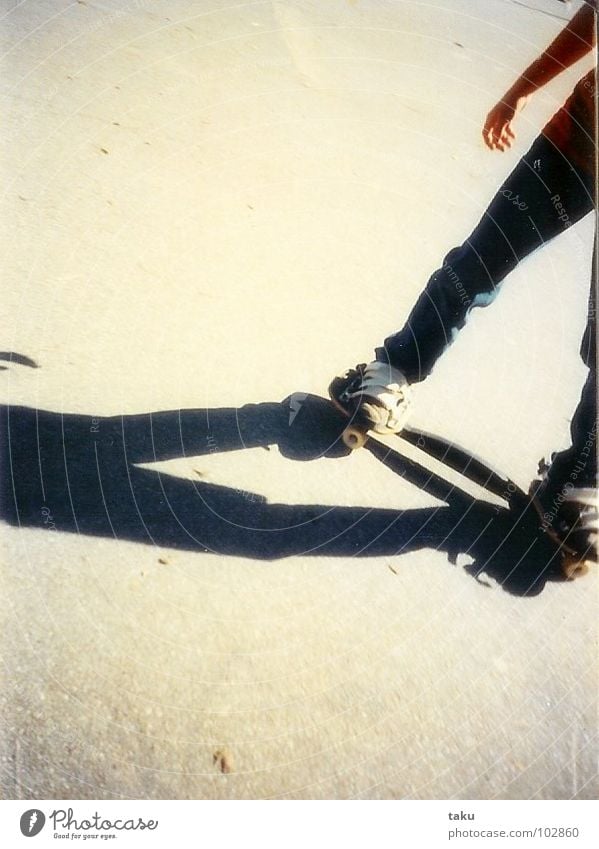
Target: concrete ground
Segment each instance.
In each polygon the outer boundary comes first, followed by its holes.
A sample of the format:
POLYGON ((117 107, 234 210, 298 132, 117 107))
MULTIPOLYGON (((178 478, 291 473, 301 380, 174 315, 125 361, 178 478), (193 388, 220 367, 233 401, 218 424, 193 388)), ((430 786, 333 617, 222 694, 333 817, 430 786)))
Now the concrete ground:
MULTIPOLYGON (((485 115, 518 73, 543 49, 573 11, 555 0, 328 0, 273 0, 236 4, 215 0, 4 0, 1 23, 3 142, 3 307, 0 332, 1 363, 4 442, 2 784, 4 798, 516 798, 594 798, 597 793, 597 574, 570 583, 513 581, 522 563, 513 551, 489 561, 477 512, 464 514, 390 471, 365 450, 345 458, 299 449, 277 402, 294 392, 323 395, 334 372, 370 358, 374 345, 400 325, 432 270, 475 224, 497 185, 590 64, 584 61, 539 93, 520 118, 517 145, 505 155, 485 150, 479 133, 485 115), (9 511, 13 479, 20 497, 18 517, 9 511)), ((493 308, 479 311, 416 395, 413 423, 466 445, 526 486, 541 456, 568 444, 568 424, 586 373, 576 354, 585 318, 593 227, 589 217, 514 271, 493 308)), ((309 397, 293 409, 319 442, 309 397)))

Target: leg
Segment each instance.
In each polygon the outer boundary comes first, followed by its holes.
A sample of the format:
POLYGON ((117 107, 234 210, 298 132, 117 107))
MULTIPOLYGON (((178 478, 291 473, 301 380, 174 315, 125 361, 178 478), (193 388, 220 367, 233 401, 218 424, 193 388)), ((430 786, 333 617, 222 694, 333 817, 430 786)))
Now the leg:
POLYGON ((547 490, 556 496, 563 490, 564 495, 573 488, 597 488, 597 368, 596 329, 597 323, 595 298, 596 252, 593 258, 593 263, 587 323, 581 346, 580 354, 589 371, 578 405, 573 416, 570 429, 572 444, 570 448, 555 455, 548 472, 548 483, 547 490))
POLYGON ((574 168, 547 138, 540 135, 498 191, 477 227, 465 243, 449 252, 441 268, 433 274, 411 313, 403 329, 385 340, 384 347, 377 350, 377 358, 402 371, 410 383, 422 380, 430 373, 436 361, 464 325, 471 309, 491 303, 505 277, 527 256, 587 214, 593 207, 593 177, 574 168))
POLYGON ((552 143, 541 134, 497 193, 477 227, 465 243, 448 254, 441 268, 433 274, 401 331, 385 340, 384 347, 377 349, 375 362, 358 366, 335 378, 329 387, 330 396, 354 421, 360 429, 373 429, 382 433, 400 431, 409 413, 410 399, 410 384, 424 379, 431 371, 436 361, 464 325, 471 309, 491 303, 505 277, 528 255, 590 212, 593 207, 593 176, 573 167, 552 143))
POLYGON ((597 367, 596 330, 597 326, 596 309, 596 253, 594 254, 587 324, 580 351, 583 360, 590 370, 571 423, 571 447, 554 455, 544 478, 531 484, 531 493, 535 491, 542 506, 542 528, 557 536, 573 553, 563 555, 563 571, 567 577, 572 578, 585 574, 589 563, 598 562, 599 530, 597 456, 597 367))

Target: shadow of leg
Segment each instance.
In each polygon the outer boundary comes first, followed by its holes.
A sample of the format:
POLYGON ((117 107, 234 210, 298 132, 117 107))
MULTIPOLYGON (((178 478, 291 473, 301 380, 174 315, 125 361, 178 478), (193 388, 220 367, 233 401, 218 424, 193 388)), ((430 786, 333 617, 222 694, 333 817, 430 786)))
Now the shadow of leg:
MULTIPOLYGON (((18 408, 0 408, 3 456, 2 519, 16 525, 118 539, 194 551, 204 551, 268 561, 290 556, 365 557, 396 556, 424 548, 446 552, 455 560, 459 552, 469 554, 475 561, 467 570, 477 577, 484 570, 511 592, 530 594, 541 589, 547 572, 546 552, 532 548, 530 535, 514 534, 512 517, 506 512, 454 490, 452 506, 412 510, 374 509, 367 506, 346 507, 312 504, 270 504, 255 494, 186 479, 137 467, 135 463, 282 442, 287 455, 301 458, 336 455, 339 421, 330 422, 328 402, 309 400, 290 424, 288 404, 260 404, 227 410, 172 411, 133 416, 97 418, 18 408)), ((394 455, 395 471, 440 498, 447 483, 411 461, 394 455)))

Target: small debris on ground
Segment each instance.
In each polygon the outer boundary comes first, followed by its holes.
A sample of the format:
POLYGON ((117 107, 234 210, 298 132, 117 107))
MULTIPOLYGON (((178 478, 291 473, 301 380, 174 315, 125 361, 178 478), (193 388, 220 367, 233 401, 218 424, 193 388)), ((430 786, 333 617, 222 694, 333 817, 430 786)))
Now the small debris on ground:
POLYGON ((225 750, 216 750, 213 754, 213 762, 223 774, 231 773, 233 770, 231 755, 225 750))

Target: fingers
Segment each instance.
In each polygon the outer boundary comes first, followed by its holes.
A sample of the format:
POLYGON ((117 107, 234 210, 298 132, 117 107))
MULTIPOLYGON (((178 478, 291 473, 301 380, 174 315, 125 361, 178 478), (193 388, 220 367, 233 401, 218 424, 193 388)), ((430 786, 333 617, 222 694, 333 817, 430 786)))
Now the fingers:
POLYGON ((515 138, 515 135, 511 128, 510 122, 507 122, 502 129, 500 136, 498 147, 503 151, 512 147, 512 142, 515 138))
POLYGON ((496 134, 495 123, 488 118, 483 128, 482 133, 483 140, 486 146, 491 150, 493 150, 495 145, 496 134))
POLYGON ((482 133, 484 144, 491 150, 498 150, 502 152, 512 147, 512 142, 516 136, 512 129, 509 121, 502 124, 485 124, 482 133))
POLYGON ((504 151, 510 148, 515 137, 511 127, 511 123, 515 114, 514 106, 502 101, 493 107, 487 116, 482 134, 485 145, 491 150, 495 150, 504 151))
POLYGON ((498 137, 496 141, 496 149, 497 149, 503 152, 511 147, 511 140, 506 131, 506 126, 502 127, 498 137))

